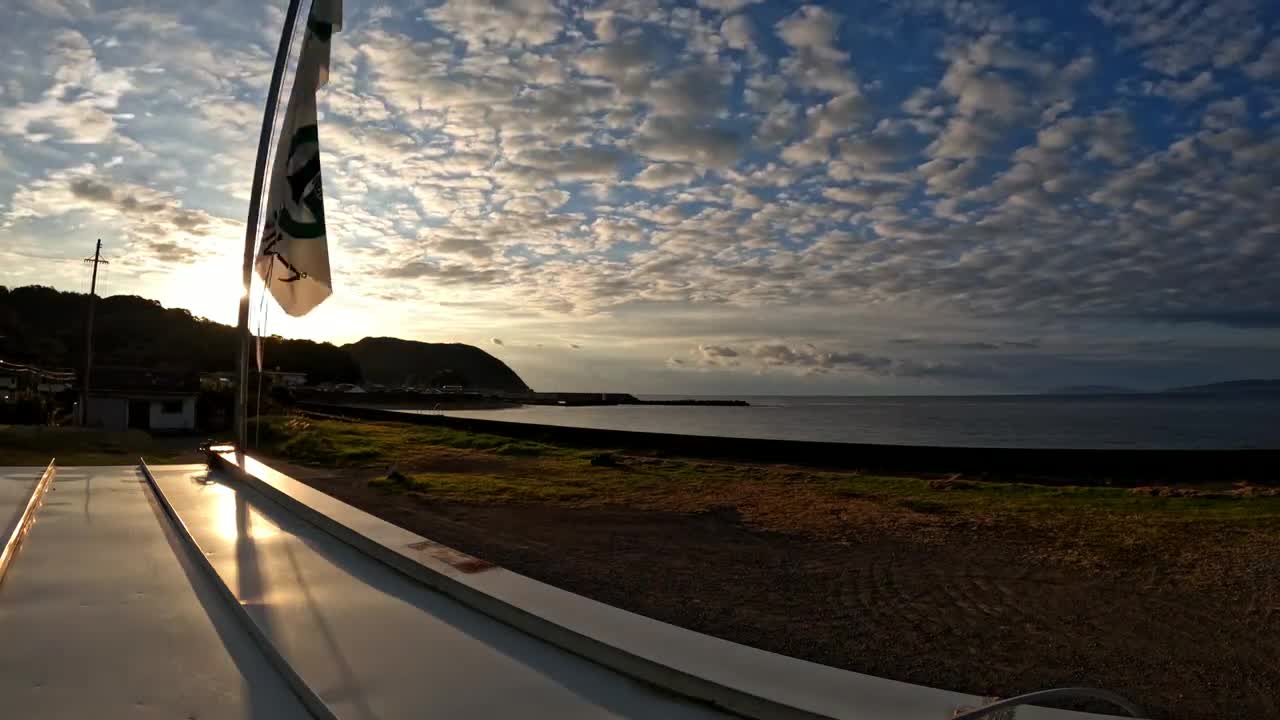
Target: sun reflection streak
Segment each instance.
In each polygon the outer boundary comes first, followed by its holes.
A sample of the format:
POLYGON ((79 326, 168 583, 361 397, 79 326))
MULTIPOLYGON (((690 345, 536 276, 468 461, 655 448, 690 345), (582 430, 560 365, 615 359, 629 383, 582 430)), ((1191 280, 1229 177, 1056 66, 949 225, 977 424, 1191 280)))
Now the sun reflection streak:
POLYGON ((215 532, 224 539, 233 541, 238 539, 247 538, 258 540, 271 538, 279 534, 280 530, 267 520, 253 512, 244 503, 237 503, 237 492, 230 487, 215 483, 206 486, 206 491, 215 494, 213 521, 215 532), (243 506, 244 512, 239 511, 243 506))

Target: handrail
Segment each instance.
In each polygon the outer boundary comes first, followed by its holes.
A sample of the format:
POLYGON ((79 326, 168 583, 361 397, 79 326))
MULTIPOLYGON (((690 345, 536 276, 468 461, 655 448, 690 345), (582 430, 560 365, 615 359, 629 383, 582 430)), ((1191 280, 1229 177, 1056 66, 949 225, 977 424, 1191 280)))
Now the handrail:
POLYGON ((1113 692, 1100 689, 1081 687, 1068 687, 1036 691, 993 702, 982 707, 953 716, 952 720, 975 720, 988 717, 996 711, 1011 707, 1052 700, 1087 698, 1105 701, 1123 709, 1131 716, 1136 718, 1141 717, 1142 711, 1136 704, 1113 692))
POLYGON ((43 499, 56 474, 56 459, 52 459, 44 472, 33 488, 31 495, 18 521, 0 551, 0 583, 3 581, 21 543, 34 520, 35 513, 43 499))

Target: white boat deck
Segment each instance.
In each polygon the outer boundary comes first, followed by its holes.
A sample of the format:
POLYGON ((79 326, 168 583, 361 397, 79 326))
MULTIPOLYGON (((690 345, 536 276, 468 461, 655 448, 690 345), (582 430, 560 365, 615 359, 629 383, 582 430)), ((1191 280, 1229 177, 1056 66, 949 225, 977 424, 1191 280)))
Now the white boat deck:
POLYGON ((45 470, 45 467, 0 467, 0 544, 7 540, 20 517, 35 485, 45 470))
MULTIPOLYGON (((127 467, 61 468, 0 589, 0 691, 5 717, 79 720, 86 718, 302 719, 310 716, 259 652, 207 578, 198 572, 135 468, 127 467)), ((43 468, 0 468, 0 514, 6 521, 24 505, 43 468)))
POLYGON ((710 719, 728 717, 710 708, 676 698, 510 628, 402 575, 258 496, 214 470, 152 467, 157 483, 225 583, 287 662, 338 717, 347 720, 370 720, 374 718, 467 717, 710 719))
MULTIPOLYGON (((402 575, 236 484, 223 485, 217 472, 195 465, 152 467, 155 480, 216 572, 275 650, 335 717, 351 720, 436 717, 633 718, 708 720, 729 716, 623 676, 489 618, 402 575)), ((288 719, 313 717, 259 647, 135 467, 60 468, 0 589, 0 692, 8 718, 288 719)), ((21 512, 44 468, 0 468, 0 520, 11 526, 21 512)))

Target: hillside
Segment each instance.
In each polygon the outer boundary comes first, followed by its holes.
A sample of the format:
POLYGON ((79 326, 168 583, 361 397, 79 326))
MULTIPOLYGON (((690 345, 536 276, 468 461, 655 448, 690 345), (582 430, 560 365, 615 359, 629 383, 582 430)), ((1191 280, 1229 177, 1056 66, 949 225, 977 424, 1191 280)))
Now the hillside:
POLYGON ((1201 394, 1224 393, 1280 393, 1280 380, 1274 379, 1245 379, 1239 380, 1174 388, 1164 391, 1168 393, 1201 394))
POLYGON ((527 386, 513 370, 500 360, 474 346, 457 343, 429 343, 385 337, 363 339, 355 343, 342 346, 359 364, 367 381, 391 385, 412 384, 456 384, 470 387, 519 392, 528 390, 527 386))
MULTIPOLYGON (((266 343, 266 366, 307 373, 310 382, 398 382, 410 377, 422 383, 456 384, 508 390, 525 390, 525 384, 507 365, 476 347, 459 344, 439 344, 371 337, 348 346, 272 337, 266 343)), ((166 309, 156 301, 136 296, 111 296, 97 300, 94 340, 95 364, 177 369, 204 372, 231 370, 235 367, 236 333, 233 327, 200 318, 183 309, 166 309)), ((0 286, 0 359, 52 368, 79 368, 83 361, 83 341, 86 295, 39 286, 8 288, 0 286)))

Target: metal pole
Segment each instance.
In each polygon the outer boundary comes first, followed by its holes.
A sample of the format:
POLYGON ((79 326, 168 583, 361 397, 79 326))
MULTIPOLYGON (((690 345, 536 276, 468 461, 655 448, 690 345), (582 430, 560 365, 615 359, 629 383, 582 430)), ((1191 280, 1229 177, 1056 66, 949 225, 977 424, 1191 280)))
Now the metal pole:
POLYGON ((82 426, 87 426, 89 421, 88 411, 91 373, 93 356, 93 331, 96 294, 96 279, 99 264, 110 264, 106 261, 101 259, 102 240, 98 239, 96 245, 94 258, 85 258, 84 262, 93 264, 91 286, 88 301, 85 328, 85 360, 82 381, 82 390, 80 419, 82 426))
POLYGON ((247 380, 250 349, 249 306, 256 238, 270 142, 279 100, 280 89, 287 64, 295 23, 302 0, 290 0, 286 15, 266 101, 251 192, 246 228, 242 272, 242 293, 239 300, 238 327, 239 346, 237 359, 238 375, 235 406, 235 427, 238 449, 243 451, 247 445, 247 380))

